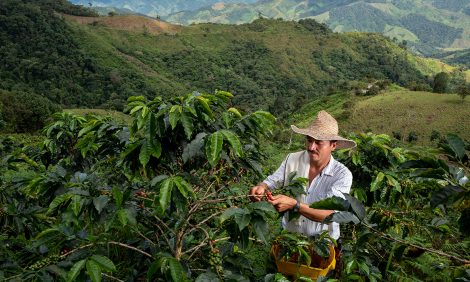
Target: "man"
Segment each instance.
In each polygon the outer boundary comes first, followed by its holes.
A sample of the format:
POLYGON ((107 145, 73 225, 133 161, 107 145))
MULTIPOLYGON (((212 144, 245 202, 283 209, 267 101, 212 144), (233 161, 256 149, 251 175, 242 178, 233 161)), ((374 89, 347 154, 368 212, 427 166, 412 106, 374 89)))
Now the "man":
POLYGON ((352 175, 349 169, 332 157, 332 152, 337 149, 356 147, 355 142, 344 138, 338 135, 338 125, 336 120, 325 111, 320 111, 309 128, 301 129, 295 126, 291 125, 292 131, 306 136, 306 150, 289 154, 275 173, 269 176, 263 181, 250 189, 251 201, 261 201, 269 190, 288 184, 288 177, 291 172, 296 172, 297 177, 304 177, 308 179, 308 183, 305 188, 305 193, 296 199, 283 195, 270 196, 266 199, 280 212, 292 210, 301 213, 298 219, 289 220, 287 212, 283 218, 282 224, 285 229, 294 232, 302 233, 309 236, 316 235, 327 229, 332 238, 338 239, 340 235, 339 223, 325 224, 321 223, 325 218, 334 212, 334 210, 323 210, 310 208, 309 204, 334 196, 344 197, 342 193, 349 193, 352 182, 352 175))

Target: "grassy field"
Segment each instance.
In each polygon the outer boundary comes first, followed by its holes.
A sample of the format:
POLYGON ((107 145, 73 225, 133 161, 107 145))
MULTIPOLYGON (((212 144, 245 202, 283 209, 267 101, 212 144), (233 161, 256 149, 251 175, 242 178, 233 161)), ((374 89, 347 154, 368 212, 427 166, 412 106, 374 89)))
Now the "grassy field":
POLYGON ((291 115, 286 124, 281 126, 288 131, 289 124, 295 124, 302 127, 308 126, 318 111, 325 109, 338 119, 341 131, 345 134, 349 132, 363 132, 370 131, 377 134, 384 133, 392 136, 394 131, 402 134, 402 141, 406 141, 410 132, 416 132, 418 137, 416 144, 421 145, 429 145, 431 133, 435 130, 442 135, 449 133, 455 133, 465 139, 470 141, 470 98, 463 100, 456 94, 441 94, 426 92, 419 92, 400 89, 383 93, 370 97, 350 97, 346 94, 339 94, 325 97, 319 100, 306 105, 296 113, 291 115))
POLYGON ((350 117, 342 121, 341 125, 343 130, 356 132, 365 131, 371 131, 375 133, 385 133, 391 135, 395 132, 399 132, 404 140, 406 140, 410 132, 416 132, 418 137, 417 144, 426 145, 431 143, 430 139, 431 133, 435 130, 442 134, 451 133, 455 133, 465 139, 470 140, 470 99, 462 100, 458 95, 452 94, 440 94, 425 92, 417 92, 402 90, 400 91, 389 92, 355 102, 353 107, 349 109, 350 113, 350 117))

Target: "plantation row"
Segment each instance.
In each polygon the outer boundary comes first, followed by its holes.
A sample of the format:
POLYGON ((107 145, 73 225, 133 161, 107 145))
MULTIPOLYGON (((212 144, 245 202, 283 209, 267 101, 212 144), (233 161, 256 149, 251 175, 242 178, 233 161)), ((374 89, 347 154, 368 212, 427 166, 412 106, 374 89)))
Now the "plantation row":
MULTIPOLYGON (((277 273, 269 253, 272 242, 293 238, 280 231, 278 213, 266 202, 249 203, 247 195, 250 186, 263 178, 265 157, 260 142, 273 134, 275 119, 271 114, 261 111, 245 114, 230 106, 232 97, 230 93, 218 91, 213 94, 194 93, 169 99, 136 97, 128 98, 127 111, 134 118, 130 127, 108 118, 60 113, 54 115, 54 121, 43 129, 44 139, 40 144, 24 144, 11 137, 0 139, 0 231, 0 280, 55 281, 102 281, 138 280, 161 281, 285 281, 286 277, 277 273)), ((435 280, 470 279, 470 272, 464 265, 469 263, 469 183, 464 174, 468 169, 468 157, 461 139, 452 133, 442 140, 438 148, 417 150, 398 147, 388 135, 361 134, 349 136, 359 145, 353 150, 338 152, 335 157, 348 166, 354 175, 353 192, 344 199, 332 198, 313 205, 340 210, 327 220, 342 223, 343 245, 343 263, 335 277, 342 281, 417 280, 435 280)), ((283 191, 295 191, 302 179, 294 178, 283 191)), ((318 253, 327 253, 327 247, 318 244, 318 253)))

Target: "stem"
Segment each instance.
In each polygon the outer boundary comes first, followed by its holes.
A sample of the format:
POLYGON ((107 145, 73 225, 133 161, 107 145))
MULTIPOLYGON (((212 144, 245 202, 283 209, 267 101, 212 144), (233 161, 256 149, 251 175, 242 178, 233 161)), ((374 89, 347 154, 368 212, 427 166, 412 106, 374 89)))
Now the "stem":
POLYGON ((366 224, 367 223, 362 223, 362 225, 373 231, 375 233, 381 237, 387 240, 399 243, 405 245, 409 246, 422 250, 442 256, 446 257, 453 260, 457 261, 463 264, 470 264, 470 260, 465 259, 449 254, 445 253, 441 251, 424 247, 404 241, 405 240, 395 238, 374 228, 373 227, 366 224))
POLYGON ((112 241, 108 241, 110 242, 103 242, 93 243, 81 246, 74 249, 60 256, 60 259, 63 259, 73 253, 79 250, 86 248, 91 247, 98 244, 100 245, 107 244, 112 244, 127 248, 138 252, 144 255, 153 259, 152 255, 149 254, 139 249, 129 245, 123 243, 112 241))
POLYGON ((153 256, 139 249, 129 245, 122 243, 113 241, 109 241, 108 244, 112 244, 127 248, 133 250, 142 254, 148 257, 153 259, 153 256))
POLYGON ((66 257, 75 252, 82 249, 94 246, 96 244, 92 243, 90 244, 84 245, 76 248, 60 256, 59 258, 62 259, 66 258, 66 257))
POLYGON ((117 278, 113 276, 103 273, 101 273, 103 276, 111 279, 114 280, 121 282, 125 282, 126 281, 117 278))

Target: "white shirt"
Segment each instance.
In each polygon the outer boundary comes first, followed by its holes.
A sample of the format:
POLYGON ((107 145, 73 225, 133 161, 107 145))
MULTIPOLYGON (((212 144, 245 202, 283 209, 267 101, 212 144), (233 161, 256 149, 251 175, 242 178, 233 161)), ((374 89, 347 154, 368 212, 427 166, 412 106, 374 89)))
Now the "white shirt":
MULTIPOLYGON (((305 194, 303 194, 296 200, 309 205, 314 202, 335 196, 344 198, 343 193, 349 193, 352 183, 352 174, 346 166, 336 160, 331 156, 330 160, 326 167, 314 178, 310 184, 305 187, 305 194)), ((308 179, 308 173, 310 165, 309 159, 307 151, 302 151, 289 154, 278 169, 271 175, 266 178, 263 182, 267 184, 270 189, 274 189, 279 187, 286 182, 287 177, 291 171, 289 171, 292 166, 292 162, 295 162, 295 171, 297 171, 297 177, 304 177, 308 179)), ((301 215, 298 219, 289 221, 288 218, 288 212, 283 216, 282 226, 289 231, 301 233, 310 236, 318 234, 325 230, 329 230, 329 234, 333 239, 338 239, 340 235, 339 223, 324 224, 313 221, 301 215)))

